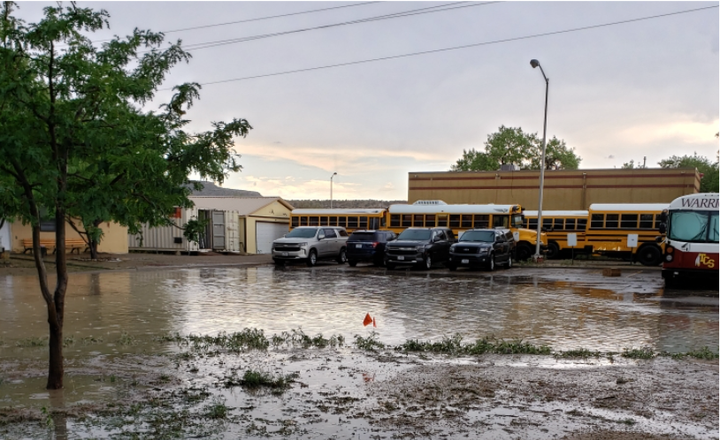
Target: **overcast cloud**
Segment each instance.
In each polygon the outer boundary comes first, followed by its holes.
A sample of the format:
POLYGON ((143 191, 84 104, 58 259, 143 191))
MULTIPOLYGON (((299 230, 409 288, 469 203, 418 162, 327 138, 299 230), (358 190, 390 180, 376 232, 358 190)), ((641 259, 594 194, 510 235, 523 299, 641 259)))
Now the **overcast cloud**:
MULTIPOLYGON (((714 161, 718 152, 719 38, 717 2, 506 2, 461 4, 473 6, 448 11, 328 28, 190 51, 192 62, 175 68, 166 86, 192 80, 204 85, 200 102, 189 113, 196 131, 209 129, 211 121, 247 118, 254 129, 236 144, 244 170, 229 177, 223 185, 291 199, 330 198, 330 176, 337 171, 332 192, 336 199, 406 199, 409 171, 447 171, 467 148, 482 149, 487 136, 504 124, 542 135, 545 85, 540 70, 531 68, 529 59, 538 58, 550 80, 548 134, 565 140, 582 159, 581 169, 614 168, 632 160, 653 166, 666 157, 697 153, 714 161), (305 72, 213 84, 207 83, 453 47, 489 42, 469 48, 305 72), (522 37, 709 7, 710 9, 623 24, 518 40, 522 37)), ((165 31, 353 4, 344 2, 82 2, 77 4, 109 10, 111 30, 97 34, 93 40, 128 34, 135 28, 165 31)), ((429 2, 379 2, 334 10, 167 34, 167 40, 181 39, 187 45, 319 26, 451 3, 429 2)), ((21 3, 18 15, 29 21, 38 20, 43 3, 21 3)), ((154 107, 168 98, 170 92, 162 90, 154 107)))

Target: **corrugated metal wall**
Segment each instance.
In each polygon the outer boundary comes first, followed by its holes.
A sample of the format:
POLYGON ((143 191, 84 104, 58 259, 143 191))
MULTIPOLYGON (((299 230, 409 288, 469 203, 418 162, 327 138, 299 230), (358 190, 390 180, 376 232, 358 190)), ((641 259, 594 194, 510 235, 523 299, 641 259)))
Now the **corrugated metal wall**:
MULTIPOLYGON (((554 170, 545 172, 543 209, 556 210, 585 210, 593 203, 667 203, 682 195, 699 192, 700 178, 695 169, 609 169, 605 170, 554 170)), ((539 171, 483 171, 477 172, 410 172, 408 182, 408 202, 412 203, 418 200, 441 200, 451 204, 519 204, 527 209, 538 209, 539 171)))
MULTIPOLYGON (((181 217, 173 219, 174 226, 170 226, 151 228, 144 224, 141 229, 141 234, 135 235, 128 234, 128 246, 130 250, 163 251, 180 251, 184 252, 191 251, 206 250, 210 248, 212 239, 206 240, 206 249, 200 249, 197 243, 187 241, 183 235, 182 227, 191 219, 198 218, 198 208, 181 210, 181 217)), ((224 249, 216 249, 221 251, 235 252, 240 251, 239 240, 238 221, 239 213, 235 211, 222 211, 224 215, 225 229, 225 244, 224 249)))

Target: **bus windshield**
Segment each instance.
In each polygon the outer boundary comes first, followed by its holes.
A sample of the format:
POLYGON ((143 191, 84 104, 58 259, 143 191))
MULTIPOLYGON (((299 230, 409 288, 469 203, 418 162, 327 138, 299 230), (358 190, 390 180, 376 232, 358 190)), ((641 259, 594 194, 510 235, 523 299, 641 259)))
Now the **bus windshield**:
POLYGON ((668 232, 668 238, 673 240, 698 243, 718 243, 718 212, 681 211, 671 212, 670 221, 670 228, 668 232))
POLYGON ((495 232, 493 231, 467 231, 461 236, 460 241, 463 242, 487 242, 492 243, 494 242, 495 232))
POLYGON ((407 229, 400 234, 397 239, 400 240, 426 240, 430 239, 431 234, 431 230, 419 230, 407 229))

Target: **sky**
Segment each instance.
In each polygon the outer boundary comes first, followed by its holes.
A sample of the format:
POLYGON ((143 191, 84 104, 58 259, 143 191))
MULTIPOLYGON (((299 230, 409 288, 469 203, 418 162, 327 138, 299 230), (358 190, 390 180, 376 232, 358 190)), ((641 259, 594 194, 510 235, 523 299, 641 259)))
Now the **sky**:
MULTIPOLYGON (((187 115, 195 132, 210 130, 212 122, 245 117, 253 127, 248 136, 235 140, 243 171, 229 175, 222 186, 291 199, 330 199, 357 199, 406 200, 409 172, 446 171, 470 148, 482 151, 488 136, 503 125, 542 135, 546 85, 540 70, 531 68, 530 59, 538 59, 549 81, 547 138, 559 137, 582 158, 580 169, 618 168, 631 160, 653 167, 668 156, 698 154, 715 162, 718 153, 719 109, 719 2, 290 2, 78 2, 79 6, 108 10, 110 28, 92 35, 93 42, 130 34, 134 28, 165 32, 167 42, 179 40, 193 56, 189 63, 176 66, 148 109, 154 109, 170 98, 172 86, 190 81, 202 84, 201 97, 187 115)), ((21 2, 16 15, 30 22, 38 21, 46 2, 21 2)))

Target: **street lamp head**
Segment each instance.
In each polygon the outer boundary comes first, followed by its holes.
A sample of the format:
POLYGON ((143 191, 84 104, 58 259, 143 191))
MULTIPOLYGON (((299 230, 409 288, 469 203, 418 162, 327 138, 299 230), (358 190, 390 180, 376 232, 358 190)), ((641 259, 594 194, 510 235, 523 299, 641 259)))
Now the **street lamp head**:
POLYGON ((530 62, 531 66, 534 68, 538 67, 540 64, 540 62, 536 59, 532 59, 530 62))
POLYGON ((333 176, 337 175, 337 172, 335 172, 334 171, 333 176))

